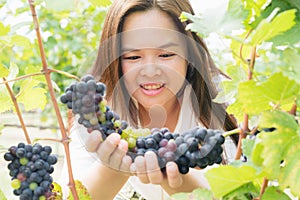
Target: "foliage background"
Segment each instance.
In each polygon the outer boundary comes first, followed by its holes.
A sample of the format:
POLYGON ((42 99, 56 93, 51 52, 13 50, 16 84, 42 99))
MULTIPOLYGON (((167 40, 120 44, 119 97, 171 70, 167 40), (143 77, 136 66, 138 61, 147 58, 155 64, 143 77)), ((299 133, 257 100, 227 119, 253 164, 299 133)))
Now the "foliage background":
MULTIPOLYGON (((289 110, 296 100, 297 108, 296 115, 299 119, 300 57, 300 0, 230 0, 226 11, 220 7, 213 7, 200 11, 197 16, 182 15, 183 20, 188 18, 195 22, 188 27, 205 38, 217 66, 229 75, 233 80, 223 82, 222 86, 224 90, 215 101, 221 102, 226 101, 231 103, 227 111, 233 113, 241 124, 245 113, 250 115, 250 128, 254 127, 261 122, 259 118, 262 112, 274 110, 274 106, 269 103, 278 103, 280 110, 289 110), (255 71, 251 82, 247 80, 249 64, 246 59, 251 59, 251 48, 256 47, 255 71), (241 58, 240 47, 244 41, 243 48, 241 58), (251 30, 250 36, 245 40, 246 34, 251 30), (281 16, 277 21, 273 21, 277 16, 281 16), (283 15, 279 14, 291 10, 283 15)), ((91 0, 87 1, 75 0, 39 0, 35 3, 43 39, 46 56, 49 67, 70 73, 79 76, 83 75, 92 64, 94 60, 102 26, 109 0, 91 0)), ((27 1, 8 1, 0 0, 0 78, 5 77, 9 79, 32 73, 39 73, 41 69, 41 63, 34 29, 27 1), (7 23, 13 18, 21 19, 18 23, 11 24, 7 23)), ((40 121, 39 126, 46 124, 56 133, 56 123, 43 76, 35 76, 10 83, 25 114, 37 113, 40 121)), ((4 131, 7 124, 4 115, 12 114, 13 106, 9 96, 3 84, 0 87, 0 130, 4 131)), ((59 73, 52 73, 52 78, 58 98, 64 89, 72 80, 59 73)), ((256 192, 259 184, 253 186, 252 179, 247 179, 240 187, 240 191, 253 187, 256 192)), ((297 138, 289 146, 300 146, 299 129, 296 124, 291 130, 298 134, 297 138)), ((0 148, 4 150, 8 146, 4 141, 4 137, 0 135, 0 148)), ((263 125, 274 123, 266 113, 263 125)), ((233 196, 244 192, 233 192, 237 188, 226 189, 233 196)), ((252 169, 245 167, 241 171, 241 175, 249 173, 252 169)), ((266 137, 266 147, 274 142, 271 138, 266 137)), ((0 185, 2 192, 9 193, 11 192, 3 189, 3 184, 2 180, 0 185)), ((251 157, 253 145, 247 144, 252 147, 247 149, 251 157)), ((224 171, 214 172, 217 174, 228 173, 230 169, 224 171)), ((280 127, 288 126, 291 122, 281 123, 280 127)), ((18 125, 17 117, 10 121, 18 125)), ((277 152, 273 149, 264 149, 269 150, 274 154, 283 152, 277 152)), ((66 115, 66 109, 61 107, 62 114, 66 115)), ((265 167, 270 167, 273 162, 267 162, 265 167)), ((276 123, 287 117, 283 115, 276 123)), ((258 164, 262 165, 262 160, 256 160, 258 164)), ((281 137, 276 141, 285 142, 281 137)), ((299 177, 299 172, 293 173, 299 177)), ((271 187, 270 194, 275 189, 271 187)), ((30 118, 27 123, 31 123, 30 118)), ((295 148, 293 152, 297 152, 295 148)))

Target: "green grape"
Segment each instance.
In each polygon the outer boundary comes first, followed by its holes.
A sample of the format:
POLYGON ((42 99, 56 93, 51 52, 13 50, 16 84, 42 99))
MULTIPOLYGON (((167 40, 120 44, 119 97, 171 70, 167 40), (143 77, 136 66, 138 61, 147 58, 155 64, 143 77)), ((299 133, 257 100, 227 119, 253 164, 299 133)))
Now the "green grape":
POLYGON ((127 141, 128 143, 128 147, 129 149, 133 149, 136 145, 136 139, 132 137, 129 137, 127 141))
POLYGON ((115 120, 114 122, 114 126, 118 128, 121 126, 121 121, 119 120, 115 120))
POLYGON ((98 118, 96 117, 94 117, 89 120, 89 121, 91 125, 97 125, 98 123, 98 118))
POLYGON ((39 200, 46 200, 46 197, 43 195, 39 197, 39 200))
POLYGON ((31 182, 29 185, 30 190, 34 191, 35 189, 38 185, 36 182, 31 182))
POLYGON ((22 158, 21 157, 19 161, 21 165, 26 165, 28 163, 28 159, 25 157, 22 158))
POLYGON ((11 185, 13 189, 17 189, 20 188, 21 184, 21 181, 17 179, 13 179, 15 180, 12 180, 11 185))

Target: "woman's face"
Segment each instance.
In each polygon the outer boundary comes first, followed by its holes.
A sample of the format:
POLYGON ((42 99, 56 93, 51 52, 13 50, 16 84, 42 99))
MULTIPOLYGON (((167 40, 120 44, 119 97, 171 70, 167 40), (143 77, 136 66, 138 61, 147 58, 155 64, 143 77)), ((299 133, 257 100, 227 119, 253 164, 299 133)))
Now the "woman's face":
POLYGON ((186 47, 184 35, 179 32, 172 20, 166 13, 154 9, 147 11, 141 11, 133 13, 126 17, 123 27, 123 31, 121 35, 121 62, 124 82, 129 94, 145 108, 148 109, 155 105, 166 105, 168 102, 176 100, 176 94, 182 86, 184 82, 187 68, 186 55, 186 47))

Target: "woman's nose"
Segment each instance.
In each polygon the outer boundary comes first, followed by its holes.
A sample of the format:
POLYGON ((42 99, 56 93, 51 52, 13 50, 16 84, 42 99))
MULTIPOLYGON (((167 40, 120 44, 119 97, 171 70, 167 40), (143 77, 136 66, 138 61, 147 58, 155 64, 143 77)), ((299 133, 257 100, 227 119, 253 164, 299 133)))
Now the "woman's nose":
POLYGON ((153 77, 161 75, 161 68, 162 66, 156 61, 154 60, 156 59, 148 59, 147 61, 143 63, 143 66, 141 66, 140 74, 143 76, 153 77))

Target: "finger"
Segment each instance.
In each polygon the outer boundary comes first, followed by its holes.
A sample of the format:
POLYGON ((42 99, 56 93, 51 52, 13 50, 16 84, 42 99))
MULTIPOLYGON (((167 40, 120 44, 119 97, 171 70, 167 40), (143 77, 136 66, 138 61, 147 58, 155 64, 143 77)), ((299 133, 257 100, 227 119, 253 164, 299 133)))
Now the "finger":
POLYGON ((147 173, 149 181, 154 184, 158 184, 162 182, 163 178, 163 175, 160 169, 157 158, 156 154, 154 152, 148 151, 147 153, 146 151, 145 157, 147 173))
POLYGON ((130 166, 130 173, 133 175, 137 176, 137 171, 135 162, 133 162, 130 166))
POLYGON ((132 162, 132 158, 130 156, 126 155, 122 158, 122 161, 120 167, 120 171, 122 171, 122 172, 130 174, 131 173, 131 169, 130 169, 132 162))
POLYGON ((100 132, 98 131, 95 131, 91 132, 84 142, 85 142, 85 147, 88 152, 95 152, 98 148, 102 140, 102 137, 100 132))
POLYGON ((182 175, 180 173, 176 164, 177 163, 172 162, 168 162, 166 166, 166 170, 169 186, 172 188, 176 188, 180 187, 183 183, 182 175))
POLYGON ((138 177, 142 183, 150 183, 150 182, 147 175, 146 168, 145 158, 142 156, 137 156, 135 159, 136 172, 138 177))
POLYGON ((97 153, 100 159, 103 163, 108 164, 109 160, 111 155, 117 147, 117 146, 120 142, 120 135, 116 133, 113 133, 109 135, 104 142, 103 141, 97 150, 97 153))
POLYGON ((117 170, 121 169, 120 168, 121 163, 124 156, 125 156, 128 149, 128 143, 124 140, 120 140, 120 144, 119 142, 117 149, 116 147, 114 151, 112 154, 109 159, 109 166, 117 170))

